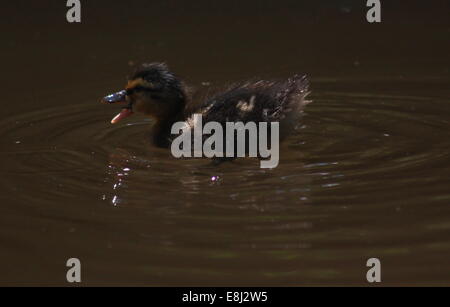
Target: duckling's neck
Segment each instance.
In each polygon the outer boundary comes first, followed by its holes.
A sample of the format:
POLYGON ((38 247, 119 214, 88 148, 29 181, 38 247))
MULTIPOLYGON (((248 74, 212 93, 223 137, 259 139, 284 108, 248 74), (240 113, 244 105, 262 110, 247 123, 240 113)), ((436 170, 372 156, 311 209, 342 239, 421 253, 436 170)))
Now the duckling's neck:
POLYGON ((166 148, 170 146, 171 142, 171 129, 174 123, 179 121, 183 121, 184 109, 184 102, 177 111, 172 112, 161 118, 157 118, 155 124, 153 128, 153 142, 156 146, 166 148))

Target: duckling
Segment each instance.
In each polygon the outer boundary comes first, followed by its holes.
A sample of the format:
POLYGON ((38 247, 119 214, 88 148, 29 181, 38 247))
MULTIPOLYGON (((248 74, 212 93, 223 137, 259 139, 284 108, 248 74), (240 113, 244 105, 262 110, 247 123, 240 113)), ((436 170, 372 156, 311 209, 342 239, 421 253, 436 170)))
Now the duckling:
POLYGON ((287 80, 277 81, 256 80, 233 84, 224 91, 211 95, 201 102, 193 100, 186 85, 163 63, 153 63, 139 65, 129 79, 125 89, 102 99, 103 103, 124 103, 125 105, 121 112, 112 119, 111 123, 116 123, 134 113, 142 113, 153 118, 155 122, 153 129, 153 143, 159 147, 168 147, 176 136, 171 134, 171 128, 173 124, 180 121, 190 125, 194 114, 202 114, 203 124, 213 120, 223 125, 227 122, 256 122, 279 122, 280 141, 289 135, 298 123, 304 107, 309 101, 304 99, 308 94, 308 78, 304 75, 295 75, 287 80))

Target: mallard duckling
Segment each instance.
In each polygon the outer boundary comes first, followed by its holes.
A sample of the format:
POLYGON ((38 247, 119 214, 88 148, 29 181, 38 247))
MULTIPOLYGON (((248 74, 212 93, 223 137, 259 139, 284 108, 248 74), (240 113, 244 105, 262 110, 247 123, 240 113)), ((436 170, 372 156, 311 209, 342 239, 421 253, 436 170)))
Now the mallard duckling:
POLYGON ((224 125, 227 122, 269 122, 279 122, 280 140, 290 133, 298 123, 303 108, 309 101, 304 99, 308 93, 308 81, 305 75, 295 75, 287 80, 279 81, 268 81, 262 80, 252 81, 231 85, 227 90, 215 94, 207 98, 202 102, 195 102, 191 99, 186 86, 176 75, 172 73, 164 63, 152 63, 139 66, 130 77, 124 90, 104 97, 102 101, 106 103, 125 103, 126 105, 122 110, 111 122, 115 123, 135 113, 142 113, 151 117, 155 120, 153 131, 153 143, 159 147, 169 147, 172 141, 176 136, 171 134, 171 127, 175 122, 184 121, 189 126, 193 114, 201 114, 203 118, 203 124, 212 121, 218 122, 224 125))

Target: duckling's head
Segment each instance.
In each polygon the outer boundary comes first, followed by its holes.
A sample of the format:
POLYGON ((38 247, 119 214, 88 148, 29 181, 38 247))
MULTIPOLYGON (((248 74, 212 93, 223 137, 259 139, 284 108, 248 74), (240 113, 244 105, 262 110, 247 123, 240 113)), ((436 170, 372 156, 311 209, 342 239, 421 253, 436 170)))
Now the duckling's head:
POLYGON ((132 75, 128 78, 128 82, 124 90, 108 96, 104 97, 102 101, 108 103, 125 103, 127 104, 122 110, 111 122, 115 123, 124 118, 127 117, 135 112, 139 112, 152 117, 158 120, 168 118, 176 115, 184 108, 186 97, 182 82, 169 70, 166 64, 162 63, 153 63, 149 64, 143 64, 136 68, 132 75))

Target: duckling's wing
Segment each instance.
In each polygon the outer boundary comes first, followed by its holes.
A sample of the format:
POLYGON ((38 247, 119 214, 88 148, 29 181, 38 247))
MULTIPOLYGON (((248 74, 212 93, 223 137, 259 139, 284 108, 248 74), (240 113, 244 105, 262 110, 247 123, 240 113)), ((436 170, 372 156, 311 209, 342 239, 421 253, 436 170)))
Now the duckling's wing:
POLYGON ((305 105, 311 101, 305 99, 309 93, 308 88, 309 84, 306 75, 296 75, 291 78, 281 81, 270 81, 262 80, 254 81, 233 85, 225 91, 210 98, 204 103, 201 109, 202 114, 212 120, 221 122, 226 121, 253 121, 257 122, 264 121, 298 121, 298 117, 301 113, 305 105))
POLYGON ((209 98, 199 107, 189 112, 186 118, 186 122, 190 129, 194 128, 196 120, 195 114, 201 114, 203 124, 214 121, 220 123, 224 128, 227 122, 241 122, 245 123, 252 122, 256 123, 263 122, 279 122, 280 141, 292 131, 298 124, 303 108, 308 102, 304 99, 308 94, 308 81, 306 76, 296 76, 283 81, 267 81, 263 80, 247 82, 242 84, 235 85, 224 91, 209 98))

